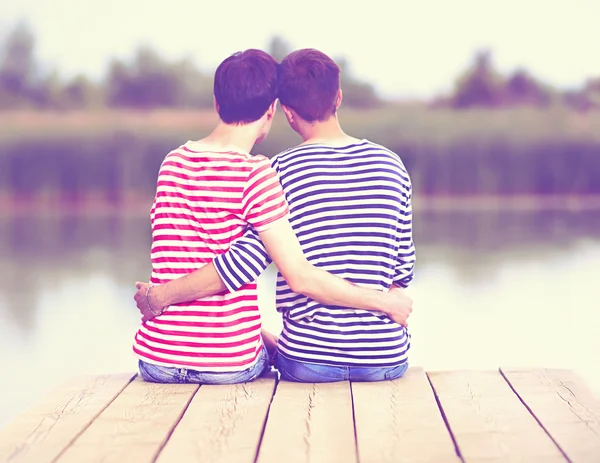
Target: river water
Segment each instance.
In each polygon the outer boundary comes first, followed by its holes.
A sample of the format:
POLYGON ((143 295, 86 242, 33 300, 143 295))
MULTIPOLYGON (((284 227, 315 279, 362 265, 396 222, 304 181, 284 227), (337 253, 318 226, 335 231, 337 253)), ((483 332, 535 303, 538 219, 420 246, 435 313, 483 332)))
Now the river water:
MULTIPOLYGON (((600 397, 600 307, 598 287, 600 276, 600 211, 512 211, 415 212, 415 236, 418 258, 415 281, 410 290, 415 303, 409 326, 413 335, 411 363, 431 370, 525 366, 567 367, 577 370, 600 397)), ((140 318, 132 298, 135 280, 148 278, 150 235, 148 219, 120 215, 96 216, 88 215, 57 218, 0 217, 0 357, 2 369, 0 388, 0 427, 59 383, 77 374, 134 371, 137 364, 130 346, 140 318)), ((274 273, 273 267, 259 280, 261 306, 266 327, 277 330, 281 323, 273 307, 274 273)))

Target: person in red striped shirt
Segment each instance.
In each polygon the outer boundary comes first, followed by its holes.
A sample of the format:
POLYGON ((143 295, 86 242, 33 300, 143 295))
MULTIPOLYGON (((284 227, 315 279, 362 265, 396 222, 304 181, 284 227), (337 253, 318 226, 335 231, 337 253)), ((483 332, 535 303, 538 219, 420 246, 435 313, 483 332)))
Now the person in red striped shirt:
POLYGON ((271 336, 262 332, 256 283, 247 284, 233 292, 228 292, 212 263, 214 257, 227 251, 233 242, 242 236, 247 227, 254 227, 270 255, 293 290, 326 304, 378 311, 392 316, 400 310, 410 311, 411 300, 400 290, 381 292, 358 287, 308 263, 288 220, 288 207, 276 173, 265 156, 249 154, 253 146, 268 135, 276 109, 278 64, 271 56, 260 50, 251 49, 231 55, 221 63, 215 73, 214 90, 215 108, 221 120, 209 136, 197 141, 188 141, 167 155, 159 170, 156 195, 151 211, 152 242, 151 251, 152 271, 150 283, 142 293, 148 308, 143 314, 142 323, 135 336, 133 349, 139 360, 140 374, 145 381, 172 383, 229 384, 251 381, 270 368, 269 357, 265 344, 271 336), (157 310, 152 306, 152 288, 201 269, 214 275, 212 287, 201 288, 198 298, 157 310))

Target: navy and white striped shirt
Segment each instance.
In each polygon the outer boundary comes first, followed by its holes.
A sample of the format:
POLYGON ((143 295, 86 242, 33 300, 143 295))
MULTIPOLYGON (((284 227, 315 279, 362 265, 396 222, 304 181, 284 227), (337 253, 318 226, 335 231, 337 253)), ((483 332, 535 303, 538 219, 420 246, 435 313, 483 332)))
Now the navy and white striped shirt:
MULTIPOLYGON (((273 157, 272 164, 278 173, 290 210, 290 221, 308 261, 314 265, 358 285, 378 290, 388 290, 393 283, 405 288, 412 279, 415 260, 415 250, 412 237, 412 188, 410 178, 399 156, 386 148, 364 139, 358 143, 342 147, 319 144, 299 145, 273 157)), ((323 305, 303 295, 292 292, 282 275, 278 273, 276 307, 283 315, 283 328, 278 345, 279 353, 293 360, 343 366, 392 366, 406 362, 411 338, 405 328, 393 322, 385 315, 370 311, 323 305)), ((256 232, 250 228, 243 237, 234 242, 228 252, 215 258, 214 263, 222 279, 230 290, 235 290, 247 282, 254 281, 268 266, 270 259, 256 232)))

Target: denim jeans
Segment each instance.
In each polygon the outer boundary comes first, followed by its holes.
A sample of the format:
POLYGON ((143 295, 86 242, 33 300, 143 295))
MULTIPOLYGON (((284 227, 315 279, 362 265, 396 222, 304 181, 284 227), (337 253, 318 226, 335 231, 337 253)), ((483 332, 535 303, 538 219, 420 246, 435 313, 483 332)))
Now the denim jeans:
POLYGON ((162 366, 153 364, 139 360, 139 369, 141 377, 147 382, 164 383, 178 383, 182 384, 186 383, 218 385, 243 383, 251 381, 257 378, 266 372, 270 370, 269 356, 265 347, 263 347, 260 352, 256 363, 251 367, 245 370, 236 372, 203 372, 191 369, 162 366))
POLYGON ((408 362, 393 366, 376 366, 368 367, 346 366, 335 366, 297 361, 285 357, 278 352, 275 361, 275 366, 279 371, 282 379, 289 381, 314 383, 344 381, 348 380, 359 382, 364 382, 392 380, 402 377, 408 368, 408 362))

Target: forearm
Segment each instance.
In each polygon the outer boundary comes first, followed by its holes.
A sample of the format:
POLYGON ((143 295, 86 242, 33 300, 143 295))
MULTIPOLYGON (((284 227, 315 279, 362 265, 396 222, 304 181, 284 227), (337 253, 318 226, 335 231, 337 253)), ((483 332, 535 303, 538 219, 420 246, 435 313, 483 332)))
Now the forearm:
POLYGON ((271 262, 258 234, 250 227, 243 236, 234 242, 228 251, 215 257, 213 261, 200 269, 153 289, 152 293, 153 301, 161 308, 177 303, 195 300, 221 293, 227 291, 232 292, 251 282, 255 281, 271 262))
POLYGON ((178 303, 195 300, 207 297, 227 291, 227 288, 220 278, 213 263, 212 262, 182 277, 176 279, 164 284, 156 286, 152 290, 152 304, 162 308, 178 303))
POLYGON ((302 294, 323 304, 339 306, 387 313, 385 297, 385 292, 365 288, 355 285, 326 271, 313 266, 307 262, 303 266, 300 276, 296 275, 290 278, 288 283, 294 292, 302 294))
POLYGON ((393 298, 389 299, 389 293, 359 287, 309 263, 303 253, 299 243, 288 221, 284 219, 272 224, 270 228, 258 233, 269 254, 288 283, 292 291, 305 295, 323 304, 375 311, 386 313, 393 309, 393 298))

